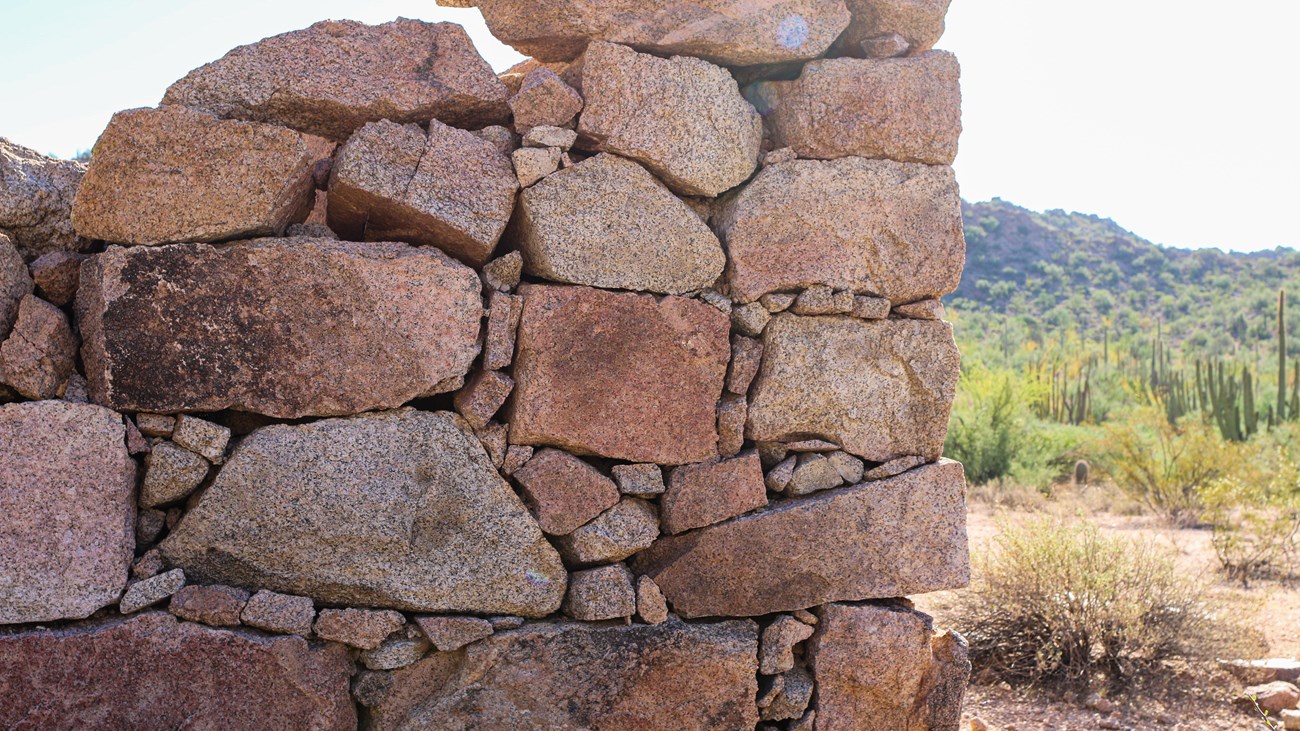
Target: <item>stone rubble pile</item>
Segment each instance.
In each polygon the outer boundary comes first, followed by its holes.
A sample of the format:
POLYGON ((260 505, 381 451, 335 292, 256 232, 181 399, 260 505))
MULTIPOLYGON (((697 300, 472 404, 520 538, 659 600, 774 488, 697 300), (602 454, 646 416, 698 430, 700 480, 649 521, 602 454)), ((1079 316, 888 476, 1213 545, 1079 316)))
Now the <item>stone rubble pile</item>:
POLYGON ((968 583, 963 468, 941 455, 960 362, 939 298, 957 287, 964 255, 958 191, 951 167, 961 123, 956 59, 931 48, 941 33, 948 0, 601 1, 439 0, 444 6, 478 6, 496 36, 534 58, 496 76, 454 23, 328 21, 239 48, 174 83, 158 107, 115 114, 86 165, 53 161, 0 139, 0 728, 525 729, 823 731, 956 730, 969 666, 961 636, 937 629, 905 597, 968 583))

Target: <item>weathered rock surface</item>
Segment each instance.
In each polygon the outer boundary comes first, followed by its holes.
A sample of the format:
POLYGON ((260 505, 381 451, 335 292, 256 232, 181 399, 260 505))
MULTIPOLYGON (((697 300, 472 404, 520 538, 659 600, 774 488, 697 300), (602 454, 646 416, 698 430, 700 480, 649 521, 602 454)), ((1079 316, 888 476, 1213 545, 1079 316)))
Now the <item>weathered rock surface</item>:
POLYGON ((0 383, 6 384, 29 399, 49 399, 59 397, 75 368, 76 341, 66 315, 57 307, 33 295, 28 295, 20 301, 17 318, 9 335, 0 345, 0 383))
POLYGON ((654 505, 642 499, 626 497, 590 522, 560 538, 559 542, 561 553, 569 563, 583 565, 621 561, 638 552, 651 546, 659 535, 658 514, 654 505))
POLYGON ((344 647, 311 645, 299 637, 277 637, 242 631, 220 630, 178 621, 164 612, 148 612, 134 617, 54 630, 38 629, 0 637, 0 726, 7 728, 90 728, 142 730, 268 728, 308 731, 349 731, 356 728, 356 714, 348 692, 351 663, 344 647))
POLYGON ((658 625, 594 626, 577 623, 543 623, 493 635, 457 653, 437 653, 392 674, 390 686, 368 699, 372 731, 425 729, 443 731, 539 731, 546 729, 579 728, 595 731, 713 731, 717 729, 752 729, 757 724, 756 697, 757 626, 749 620, 693 625, 671 620, 658 625))
POLYGON ((970 579, 965 528, 964 479, 961 464, 946 460, 888 480, 847 487, 801 499, 786 500, 750 514, 683 535, 664 537, 634 559, 632 570, 653 577, 677 613, 685 618, 709 616, 754 616, 815 606, 830 601, 896 597, 965 586, 970 579))
POLYGON ((492 612, 541 617, 559 608, 567 577, 559 559, 517 496, 499 476, 478 441, 449 414, 406 409, 296 426, 272 425, 247 436, 196 505, 160 547, 166 560, 197 579, 309 596, 323 603, 364 605, 431 612, 492 612))
POLYGON ((648 624, 659 624, 667 620, 669 616, 668 607, 662 593, 652 579, 645 576, 637 577, 636 590, 636 614, 644 622, 648 624))
POLYGON ((490 621, 482 618, 458 616, 424 616, 415 618, 416 624, 436 649, 442 652, 450 652, 493 634, 494 629, 490 621))
POLYGON ((745 181, 756 169, 762 135, 762 122, 757 112, 741 95, 734 79, 726 70, 696 58, 680 56, 664 59, 614 44, 598 42, 589 46, 582 63, 582 92, 587 104, 579 119, 580 146, 615 153, 642 163, 675 191, 684 195, 713 197, 745 181))
POLYGON ((661 500, 662 524, 665 533, 674 534, 723 521, 768 504, 763 473, 758 453, 751 451, 738 457, 712 462, 685 465, 674 468, 670 474, 667 490, 661 500))
POLYGON ((168 89, 162 104, 186 106, 230 118, 268 122, 341 141, 368 122, 386 119, 401 123, 422 123, 435 119, 460 127, 477 128, 504 121, 508 115, 507 91, 477 52, 462 26, 401 18, 373 27, 351 20, 317 22, 308 28, 278 35, 232 50, 222 58, 192 71, 168 89))
POLYGON ((120 415, 96 406, 55 401, 12 403, 0 407, 0 557, 0 624, 78 619, 116 602, 125 586, 134 548, 134 498, 136 466, 126 450, 124 427, 120 415))
POLYGON ((264 590, 257 592, 250 597, 240 614, 240 623, 279 634, 297 634, 305 637, 311 634, 315 613, 312 600, 308 597, 296 596, 264 590))
POLYGON ((665 492, 665 487, 661 468, 655 464, 641 463, 639 464, 617 465, 612 467, 611 471, 620 491, 625 494, 643 497, 651 497, 665 492))
POLYGON ((960 109, 959 66, 954 55, 941 51, 928 51, 917 56, 886 59, 827 59, 807 64, 798 80, 762 82, 748 88, 746 94, 764 115, 775 145, 793 147, 800 157, 826 159, 853 156, 942 165, 953 163, 961 130, 960 109))
MULTIPOLYGON (((79 273, 81 264, 88 256, 77 252, 59 250, 43 254, 30 264, 31 276, 38 294, 47 301, 59 307, 65 306, 73 301, 79 282, 79 273)), ((0 291, 4 291, 4 287, 0 284, 0 291)), ((4 268, 4 264, 0 264, 0 269, 4 268)))
POLYGON ((557 446, 574 453, 661 464, 679 464, 707 460, 717 454, 716 405, 721 393, 730 351, 727 318, 711 306, 692 299, 609 292, 582 287, 530 285, 520 287, 524 300, 514 371, 516 386, 510 406, 511 444, 557 446))
POLYGON ((563 451, 552 449, 544 449, 537 452, 525 465, 514 472, 512 476, 521 486, 526 501, 543 532, 552 535, 565 535, 585 524, 619 501, 619 492, 614 483, 589 464, 563 451))
POLYGON ((319 614, 313 628, 317 636, 323 639, 338 642, 363 650, 372 650, 377 648, 391 635, 405 625, 405 617, 398 611, 348 608, 346 609, 324 609, 319 614))
POLYGON ((168 609, 173 614, 183 619, 215 626, 235 626, 240 624, 240 616, 250 596, 249 592, 233 587, 217 585, 202 586, 189 584, 172 595, 168 609))
POLYGON ((848 28, 835 44, 848 55, 861 55, 862 42, 897 33, 906 43, 906 49, 914 54, 928 50, 934 46, 945 30, 944 19, 951 0, 844 0, 853 16, 848 28))
POLYGON ((201 456, 212 464, 220 464, 224 462, 226 449, 232 436, 231 429, 207 420, 185 414, 181 414, 176 417, 171 439, 178 445, 201 456))
POLYGON ((123 614, 130 614, 155 604, 173 595, 185 586, 186 579, 182 569, 174 569, 164 573, 158 574, 130 584, 119 603, 119 611, 123 614))
POLYGON ((145 459, 146 472, 141 486, 139 502, 142 508, 153 508, 177 501, 188 496, 205 479, 210 466, 206 459, 169 441, 161 441, 152 447, 145 459))
POLYGON ((770 292, 797 290, 822 285, 832 289, 882 297, 899 304, 955 291, 964 265, 965 251, 960 198, 952 168, 849 157, 830 161, 798 160, 767 167, 750 183, 726 201, 715 218, 715 227, 729 252, 727 282, 733 299, 749 303, 770 292))
POLYGON ((649 3, 630 0, 565 0, 541 4, 517 0, 440 0, 439 5, 459 7, 478 6, 494 36, 524 54, 543 61, 565 61, 577 57, 591 40, 617 42, 662 55, 675 54, 705 58, 719 64, 742 66, 814 58, 826 50, 851 20, 842 0, 778 0, 756 3, 728 0, 678 1, 649 3))
POLYGON ((632 575, 622 563, 573 572, 562 608, 566 615, 582 621, 598 621, 630 617, 636 612, 637 604, 632 575))
POLYGON ((7 236, 0 234, 0 342, 9 335, 18 317, 20 302, 33 292, 34 284, 21 254, 7 236))
POLYGON ((515 128, 523 134, 538 126, 561 127, 571 122, 583 106, 583 98, 551 69, 542 67, 531 70, 523 77, 519 90, 509 100, 515 128))
POLYGON ((760 672, 767 675, 775 675, 791 670, 795 664, 793 649, 795 645, 811 637, 813 633, 813 627, 789 615, 779 615, 771 624, 764 628, 761 637, 759 660, 760 672))
MULTIPOLYGON (((84 163, 52 159, 0 136, 0 236, 7 234, 25 261, 31 261, 48 252, 81 250, 87 242, 78 239, 71 221, 73 202, 86 169, 84 163)), ((4 329, 0 319, 0 333, 4 329)))
POLYGON ((359 129, 340 149, 330 172, 328 226, 347 240, 398 241, 434 246, 473 266, 482 266, 490 257, 512 214, 517 186, 511 162, 494 144, 471 132, 451 127, 433 120, 427 133, 415 124, 402 125, 387 121, 372 122, 359 129))
POLYGON ((155 109, 136 109, 115 113, 95 146, 92 161, 76 197, 71 215, 78 235, 128 245, 182 242, 217 242, 246 237, 278 235, 307 216, 314 197, 314 163, 329 156, 333 145, 324 139, 269 125, 220 119, 178 106, 155 109))
POLYGON ((870 461, 883 462, 907 455, 920 455, 932 460, 941 454, 958 375, 959 359, 949 323, 935 321, 901 320, 868 321, 842 317, 804 317, 784 314, 777 316, 764 332, 764 361, 751 391, 747 437, 756 441, 791 441, 812 437, 834 442, 846 451, 870 461))
POLYGON ((717 238, 693 212, 640 165, 614 155, 601 154, 551 176, 522 193, 512 237, 524 258, 524 272, 553 281, 679 295, 708 286, 722 273, 726 258, 717 238))
POLYGON ((344 414, 403 404, 415 397, 455 389, 477 354, 482 305, 477 274, 436 250, 393 243, 356 243, 317 239, 262 240, 221 247, 196 244, 134 249, 112 248, 86 264, 77 304, 84 344, 82 353, 94 401, 130 411, 215 411, 228 408, 284 418, 344 414))
POLYGON ((830 604, 819 610, 820 620, 809 651, 817 688, 817 731, 892 731, 905 728, 956 729, 961 720, 962 698, 971 667, 963 640, 949 633, 934 633, 929 616, 900 607, 830 604))

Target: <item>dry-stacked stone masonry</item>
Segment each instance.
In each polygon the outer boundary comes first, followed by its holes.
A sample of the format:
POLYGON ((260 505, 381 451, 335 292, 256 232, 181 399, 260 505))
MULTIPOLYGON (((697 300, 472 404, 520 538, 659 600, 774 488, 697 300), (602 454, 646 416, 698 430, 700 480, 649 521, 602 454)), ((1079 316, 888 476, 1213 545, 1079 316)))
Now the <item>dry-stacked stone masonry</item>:
POLYGON ((969 580, 961 466, 941 456, 959 360, 939 299, 958 285, 964 248, 953 162, 960 128, 957 61, 935 50, 948 0, 440 0, 479 7, 496 36, 535 58, 496 76, 459 26, 402 19, 378 26, 332 20, 236 49, 172 85, 158 108, 119 112, 99 140, 88 168, 0 142, 0 729, 934 731, 956 729, 968 666, 964 642, 910 607, 906 595, 961 587, 969 580))

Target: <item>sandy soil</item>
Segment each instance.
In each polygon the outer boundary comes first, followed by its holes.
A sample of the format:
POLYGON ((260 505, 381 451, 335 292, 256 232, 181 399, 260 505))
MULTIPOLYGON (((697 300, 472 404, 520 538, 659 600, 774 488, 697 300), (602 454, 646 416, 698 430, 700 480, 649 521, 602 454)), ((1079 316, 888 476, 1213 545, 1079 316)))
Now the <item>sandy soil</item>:
MULTIPOLYGON (((965 717, 977 717, 998 731, 1040 731, 1068 729, 1158 729, 1188 731, 1204 729, 1249 730, 1268 729, 1261 720, 1231 705, 1231 699, 1241 691, 1241 683, 1211 663, 1200 663, 1194 666, 1179 664, 1168 667, 1159 676, 1143 679, 1122 695, 1108 699, 1114 707, 1104 713, 1087 707, 1081 697, 1058 697, 1035 690, 1012 689, 1009 685, 972 683, 967 695, 965 717)), ((1119 515, 1088 509, 1068 499, 1046 504, 1039 509, 1070 515, 1084 514, 1107 531, 1153 541, 1173 549, 1183 570, 1203 581, 1234 615, 1244 619, 1254 635, 1249 643, 1261 657, 1300 657, 1300 585, 1256 581, 1247 589, 1223 581, 1216 573, 1217 564, 1208 530, 1167 528, 1155 517, 1119 515)), ((1004 525, 1013 525, 1037 513, 1028 510, 997 508, 973 501, 968 525, 972 554, 983 552, 1004 525)), ((941 592, 914 597, 918 608, 935 616, 937 626, 957 628, 952 612, 957 592, 941 592)))

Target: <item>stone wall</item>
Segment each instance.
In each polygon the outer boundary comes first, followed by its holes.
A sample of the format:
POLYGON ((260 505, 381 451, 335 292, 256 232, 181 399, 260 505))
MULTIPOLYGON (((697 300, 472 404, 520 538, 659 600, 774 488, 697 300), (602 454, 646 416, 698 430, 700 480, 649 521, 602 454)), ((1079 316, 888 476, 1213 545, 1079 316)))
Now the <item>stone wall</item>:
POLYGON ((960 279, 964 245, 953 162, 960 127, 957 61, 935 50, 948 0, 591 1, 439 0, 480 8, 494 34, 534 58, 496 76, 459 26, 402 19, 374 27, 332 20, 240 48, 176 81, 159 106, 114 115, 86 167, 50 160, 0 139, 0 727, 55 729, 500 729, 903 731, 956 729, 969 665, 960 635, 936 630, 905 596, 965 586, 969 578, 962 466, 941 456, 959 358, 939 301, 960 279))

